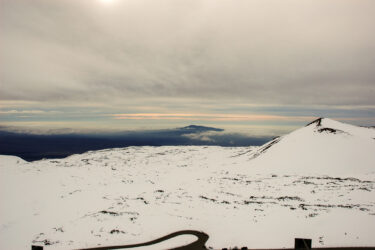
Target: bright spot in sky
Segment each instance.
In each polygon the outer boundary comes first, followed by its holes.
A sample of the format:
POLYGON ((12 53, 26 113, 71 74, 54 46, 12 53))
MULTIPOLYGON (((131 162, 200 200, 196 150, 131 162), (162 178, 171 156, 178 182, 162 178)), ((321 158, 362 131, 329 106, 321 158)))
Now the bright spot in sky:
POLYGON ((111 4, 116 0, 99 0, 101 3, 106 4, 111 4))

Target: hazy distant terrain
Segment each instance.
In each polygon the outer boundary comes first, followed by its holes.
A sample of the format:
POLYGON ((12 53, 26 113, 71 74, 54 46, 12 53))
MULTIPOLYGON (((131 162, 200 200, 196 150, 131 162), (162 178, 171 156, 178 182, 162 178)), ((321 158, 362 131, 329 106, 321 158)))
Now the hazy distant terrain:
POLYGON ((375 130, 371 128, 361 128, 326 119, 322 119, 259 147, 177 146, 120 148, 89 152, 65 158, 26 162, 14 156, 0 156, 0 181, 0 249, 29 249, 31 244, 45 245, 47 249, 69 249, 109 245, 138 243, 154 239, 172 232, 187 229, 202 230, 210 236, 206 246, 216 248, 242 246, 257 248, 293 247, 293 238, 298 237, 312 238, 314 247, 343 246, 374 246, 375 216, 375 130))
POLYGON ((225 133, 223 129, 201 126, 191 125, 186 127, 164 130, 130 131, 126 132, 89 134, 41 134, 19 133, 0 130, 0 154, 9 155, 15 155, 29 161, 39 160, 45 158, 63 158, 73 154, 82 153, 91 150, 97 150, 111 148, 133 146, 155 146, 178 145, 207 145, 230 146, 252 146, 261 145, 272 138, 265 136, 261 137, 232 133, 225 133))

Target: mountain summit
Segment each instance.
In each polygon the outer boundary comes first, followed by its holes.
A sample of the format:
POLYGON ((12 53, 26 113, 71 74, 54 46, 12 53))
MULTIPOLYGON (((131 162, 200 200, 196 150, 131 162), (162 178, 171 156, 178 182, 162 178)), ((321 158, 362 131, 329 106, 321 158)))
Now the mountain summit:
POLYGON ((282 169, 286 172, 300 173, 311 172, 325 174, 355 174, 373 172, 375 171, 375 129, 351 125, 326 118, 320 118, 293 132, 284 136, 276 138, 270 142, 265 144, 250 155, 252 159, 251 164, 256 166, 264 171, 270 171, 282 169))

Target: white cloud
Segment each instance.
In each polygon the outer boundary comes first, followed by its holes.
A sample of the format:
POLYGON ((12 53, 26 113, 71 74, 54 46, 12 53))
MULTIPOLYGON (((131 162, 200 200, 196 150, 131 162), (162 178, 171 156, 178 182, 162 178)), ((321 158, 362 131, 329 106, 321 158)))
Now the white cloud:
POLYGON ((290 0, 280 1, 202 1, 163 0, 158 2, 145 0, 131 0, 113 3, 115 8, 104 8, 96 1, 80 0, 76 1, 16 0, 1 0, 0 31, 0 51, 2 58, 0 73, 0 97, 4 100, 23 100, 81 104, 87 102, 96 102, 100 105, 114 105, 125 99, 138 105, 139 99, 168 98, 186 98, 194 101, 207 100, 218 101, 235 99, 246 103, 282 105, 286 104, 301 105, 375 105, 375 76, 372 66, 375 59, 375 36, 372 29, 375 18, 372 11, 375 6, 374 1, 322 0, 310 2, 290 0))
MULTIPOLYGON (((0 114, 41 114, 50 113, 53 111, 49 111, 47 112, 43 110, 0 110, 0 114)), ((54 111, 53 113, 55 113, 54 111)))

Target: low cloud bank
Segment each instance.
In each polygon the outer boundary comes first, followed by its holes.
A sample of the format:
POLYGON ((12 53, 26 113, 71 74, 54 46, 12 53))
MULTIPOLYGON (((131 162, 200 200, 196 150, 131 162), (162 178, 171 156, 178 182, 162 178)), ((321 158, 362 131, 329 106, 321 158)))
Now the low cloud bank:
POLYGON ((267 136, 259 137, 236 133, 225 133, 224 129, 193 125, 185 127, 172 129, 158 130, 130 131, 124 132, 96 134, 71 133, 61 134, 37 134, 10 132, 5 130, 0 130, 0 154, 15 155, 29 161, 37 160, 45 158, 62 158, 73 154, 85 152, 91 150, 97 150, 109 148, 133 146, 161 146, 184 145, 206 145, 229 146, 251 146, 262 145, 272 138, 267 136))

